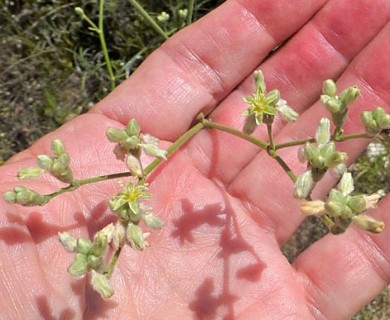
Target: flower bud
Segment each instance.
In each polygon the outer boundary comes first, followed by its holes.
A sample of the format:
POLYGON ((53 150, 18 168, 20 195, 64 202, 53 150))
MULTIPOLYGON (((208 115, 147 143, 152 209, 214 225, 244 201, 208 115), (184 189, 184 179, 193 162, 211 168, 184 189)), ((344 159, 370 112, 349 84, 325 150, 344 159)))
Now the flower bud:
POLYGON ((85 238, 79 238, 77 241, 77 252, 87 255, 92 247, 92 245, 91 241, 85 238))
POLYGON ((325 215, 325 204, 324 202, 319 200, 311 201, 305 201, 305 200, 301 202, 300 207, 301 212, 305 215, 309 215, 322 216, 324 213, 325 215))
POLYGON ((170 16, 167 12, 164 11, 162 12, 157 16, 157 20, 162 23, 166 23, 168 20, 169 22, 170 16))
POLYGON ((140 127, 136 120, 135 119, 131 119, 128 123, 125 130, 128 136, 138 136, 140 132, 140 127))
POLYGON ((123 245, 124 237, 125 239, 126 230, 123 224, 119 222, 118 221, 115 225, 114 231, 113 234, 112 243, 115 250, 122 246, 123 245))
POLYGON ((366 132, 371 135, 375 135, 385 129, 390 127, 390 115, 385 112, 383 108, 379 107, 378 107, 373 111, 366 111, 361 113, 361 120, 363 124, 365 127, 366 132))
POLYGON ((14 191, 9 191, 4 194, 4 198, 7 202, 16 203, 23 206, 40 206, 46 204, 48 200, 46 197, 32 190, 26 188, 22 186, 18 186, 14 188, 14 191))
POLYGON ((334 81, 330 79, 326 80, 325 80, 323 84, 322 91, 323 94, 331 97, 335 96, 337 89, 336 85, 334 81))
POLYGON ((114 293, 114 291, 108 281, 107 277, 104 275, 99 273, 92 269, 91 274, 91 282, 94 289, 95 290, 101 295, 104 300, 109 299, 114 293))
POLYGON ((64 247, 68 252, 76 252, 77 246, 77 241, 70 233, 66 232, 58 232, 59 240, 64 247))
POLYGON ((66 153, 64 144, 63 143, 60 139, 56 139, 52 141, 52 143, 51 148, 55 155, 58 156, 62 155, 62 154, 66 153))
POLYGON ((345 196, 345 195, 349 195, 354 189, 354 185, 353 181, 352 174, 348 172, 345 172, 342 176, 342 177, 337 187, 338 190, 345 196))
POLYGON ((137 177, 142 178, 144 175, 142 165, 140 159, 129 153, 126 157, 126 165, 130 172, 134 177, 137 177))
POLYGON ((188 14, 188 10, 186 9, 181 9, 179 10, 178 11, 178 15, 181 19, 185 19, 186 18, 188 14))
POLYGON ((48 171, 49 171, 51 166, 53 163, 53 159, 47 155, 38 155, 37 158, 37 162, 39 166, 40 167, 45 170, 48 171))
POLYGON ((358 87, 356 86, 352 86, 342 91, 339 97, 340 100, 346 105, 348 105, 354 102, 360 93, 360 91, 358 87))
POLYGON ((106 130, 106 135, 109 141, 117 143, 119 143, 123 141, 127 138, 125 131, 117 128, 113 128, 111 127, 106 130))
POLYGON ((316 142, 320 145, 327 144, 330 140, 330 123, 329 119, 325 118, 321 118, 320 122, 315 134, 315 138, 316 142))
POLYGON ((29 179, 38 177, 44 173, 45 171, 44 169, 37 167, 31 167, 29 168, 23 168, 19 169, 18 174, 17 172, 17 177, 21 180, 29 179))
POLYGON ((16 201, 16 193, 13 191, 8 191, 4 193, 3 194, 3 198, 6 202, 11 203, 15 203, 16 201))
POLYGON ((152 214, 148 214, 144 216, 144 221, 146 225, 150 228, 155 229, 160 229, 163 227, 164 223, 165 222, 158 217, 152 214))
POLYGON ((87 257, 86 255, 79 253, 78 252, 75 256, 74 262, 68 267, 68 271, 71 275, 75 277, 82 276, 86 274, 88 268, 87 257))
POLYGON ((378 202, 381 197, 381 195, 377 193, 373 193, 375 194, 367 195, 363 195, 363 197, 365 201, 365 209, 369 209, 376 208, 378 202))
POLYGON ((289 106, 287 104, 286 100, 280 99, 279 100, 276 104, 276 109, 279 115, 285 120, 289 122, 294 122, 298 119, 299 115, 298 113, 289 106))
POLYGON ((374 233, 379 233, 383 231, 385 226, 384 222, 376 220, 370 216, 366 215, 357 215, 352 218, 353 221, 360 229, 374 233))
POLYGON ((342 103, 335 97, 330 97, 326 95, 321 95, 321 101, 323 104, 328 110, 332 115, 339 113, 341 111, 342 103))
POLYGON ((314 183, 311 171, 309 170, 300 175, 295 183, 293 194, 295 198, 304 199, 308 197, 314 187, 314 183))
POLYGON ((142 251, 145 247, 145 243, 142 231, 140 227, 139 226, 132 223, 129 223, 128 227, 127 228, 127 238, 130 244, 134 249, 142 251))
POLYGON ((81 7, 77 7, 76 6, 75 11, 78 15, 82 17, 86 15, 85 14, 82 8, 81 7))
POLYGON ((357 214, 363 212, 365 209, 366 211, 366 203, 364 199, 363 195, 355 195, 357 196, 352 196, 348 197, 347 205, 350 207, 354 214, 357 214))
POLYGON ((89 269, 93 269, 95 270, 100 268, 103 264, 103 257, 99 255, 100 256, 92 255, 94 254, 90 254, 88 255, 87 256, 87 266, 89 269))

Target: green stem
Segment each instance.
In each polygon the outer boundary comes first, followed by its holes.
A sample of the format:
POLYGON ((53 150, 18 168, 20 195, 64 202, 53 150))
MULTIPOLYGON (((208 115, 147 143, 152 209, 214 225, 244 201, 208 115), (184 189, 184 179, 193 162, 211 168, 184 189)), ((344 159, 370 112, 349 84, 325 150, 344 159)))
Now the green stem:
POLYGON ((286 173, 289 176, 293 183, 295 183, 297 179, 297 177, 296 175, 283 159, 278 155, 274 154, 276 155, 272 157, 279 163, 279 164, 286 173))
POLYGON ((145 18, 150 24, 152 28, 166 40, 169 38, 168 36, 162 29, 148 13, 138 2, 137 0, 129 0, 130 4, 132 4, 139 14, 145 18))
POLYGON ((221 131, 223 131, 241 138, 247 141, 256 145, 262 149, 267 150, 268 145, 269 144, 251 135, 246 134, 241 131, 221 124, 215 123, 209 120, 205 119, 201 120, 205 128, 213 129, 217 129, 221 131))
POLYGON ((268 151, 271 155, 275 153, 276 149, 275 150, 275 145, 273 136, 272 127, 272 121, 271 123, 267 122, 266 127, 267 125, 267 129, 269 140, 269 149, 268 151))
POLYGON ((193 15, 194 6, 195 0, 189 0, 188 8, 188 12, 187 17, 186 24, 189 25, 192 23, 193 15))
POLYGON ((116 88, 115 87, 115 77, 112 69, 111 62, 108 52, 104 34, 104 20, 103 22, 104 14, 104 0, 100 0, 99 15, 99 26, 97 30, 101 44, 102 49, 104 56, 106 64, 107 72, 108 72, 111 84, 111 91, 116 88))
POLYGON ((115 252, 112 258, 111 259, 110 263, 107 268, 107 269, 104 273, 108 279, 112 276, 113 272, 120 255, 122 248, 122 246, 120 246, 115 252))

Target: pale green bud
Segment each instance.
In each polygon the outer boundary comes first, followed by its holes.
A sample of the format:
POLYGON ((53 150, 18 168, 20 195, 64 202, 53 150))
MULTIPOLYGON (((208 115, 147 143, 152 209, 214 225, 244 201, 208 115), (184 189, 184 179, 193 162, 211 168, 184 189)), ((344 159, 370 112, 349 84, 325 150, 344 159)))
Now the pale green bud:
POLYGON ((164 11, 162 12, 157 16, 157 20, 161 23, 166 23, 168 20, 169 22, 170 16, 167 12, 164 11))
POLYGON ((86 15, 85 14, 82 8, 81 7, 77 7, 76 6, 75 11, 78 15, 82 17, 86 15))
POLYGON ((91 254, 87 256, 87 265, 89 269, 93 269, 96 270, 102 267, 103 263, 103 257, 99 255, 100 256, 98 256, 91 254))
POLYGON ((252 113, 253 114, 250 114, 245 117, 245 121, 243 129, 243 132, 248 135, 251 135, 255 130, 257 126, 256 118, 256 114, 252 113))
POLYGON ((83 254, 79 253, 78 252, 75 256, 74 262, 68 267, 68 271, 72 276, 76 277, 85 275, 88 269, 87 256, 83 254))
POLYGON ((64 168, 68 167, 70 163, 70 158, 68 154, 66 153, 62 153, 64 154, 59 155, 57 159, 56 158, 56 162, 60 163, 64 168))
POLYGON ((309 170, 300 175, 295 183, 294 187, 293 194, 295 198, 304 199, 308 197, 314 187, 314 181, 312 176, 312 172, 309 170))
POLYGON ((361 120, 365 127, 367 133, 371 135, 375 135, 385 129, 390 127, 390 115, 386 113, 384 109, 380 107, 378 107, 373 111, 366 111, 361 113, 361 120))
POLYGON ((282 99, 278 99, 280 100, 276 103, 276 109, 279 115, 285 120, 289 122, 294 122, 298 119, 299 115, 298 113, 289 106, 287 104, 286 100, 282 99))
POLYGON ((62 182, 66 183, 70 183, 69 184, 73 182, 73 175, 71 170, 69 167, 65 167, 63 164, 58 161, 54 161, 49 171, 53 176, 62 182))
POLYGON ((373 116, 381 129, 385 129, 390 128, 390 114, 387 114, 383 108, 379 107, 377 107, 373 112, 373 116))
POLYGON ((325 118, 321 118, 320 122, 315 134, 315 139, 317 143, 321 145, 326 144, 330 141, 330 123, 329 119, 325 118))
POLYGON ((70 233, 66 232, 58 232, 59 240, 64 247, 68 252, 76 252, 77 250, 77 239, 74 238, 70 233))
POLYGON ((91 241, 85 238, 79 238, 77 241, 77 252, 87 255, 90 251, 92 247, 92 245, 91 241))
POLYGON ((346 162, 348 157, 346 152, 339 152, 337 151, 326 157, 325 163, 328 168, 333 168, 338 166, 346 162))
POLYGON ((326 212, 330 214, 333 217, 351 217, 353 214, 352 210, 345 204, 335 201, 327 201, 325 204, 325 208, 326 212))
POLYGON ((356 86, 352 86, 342 91, 339 97, 340 100, 346 105, 348 105, 354 102, 358 96, 359 96, 360 92, 359 88, 356 86))
POLYGON ((119 222, 118 221, 115 225, 114 231, 113 234, 112 243, 115 250, 122 246, 125 238, 126 230, 123 224, 119 222))
POLYGON ((37 158, 37 162, 39 166, 43 169, 47 171, 49 171, 52 164, 53 164, 53 160, 50 156, 46 155, 38 155, 37 158))
POLYGON ((128 123, 125 130, 129 137, 130 136, 138 136, 140 132, 140 127, 138 123, 135 119, 131 119, 128 123))
POLYGON ((106 135, 109 141, 117 143, 119 143, 123 141, 127 138, 127 135, 124 130, 123 130, 116 128, 111 127, 106 130, 106 135))
POLYGON ((385 224, 381 221, 379 221, 370 216, 364 215, 357 215, 352 218, 353 221, 360 229, 374 233, 381 233, 384 229, 385 224))
POLYGON ((129 137, 128 137, 119 144, 124 148, 124 149, 128 151, 133 150, 139 148, 140 138, 139 140, 138 136, 131 136, 129 137))
POLYGON ((16 201, 16 193, 13 191, 8 191, 4 193, 3 194, 3 198, 6 202, 11 203, 15 203, 16 201))
POLYGON ((363 197, 365 201, 365 209, 369 209, 376 208, 377 206, 377 204, 381 197, 381 195, 377 193, 373 193, 375 194, 367 195, 363 195, 363 197))
POLYGON ((304 149, 304 153, 306 160, 307 158, 309 162, 317 167, 318 167, 319 162, 321 162, 320 156, 321 158, 321 153, 319 149, 312 144, 308 142, 307 142, 304 149))
POLYGON ((31 167, 29 168, 23 168, 19 169, 18 174, 17 172, 17 177, 21 180, 29 179, 38 177, 44 173, 45 171, 44 169, 37 167, 31 167))
POLYGON ((325 80, 323 84, 322 91, 323 94, 331 97, 335 96, 337 89, 336 85, 334 81, 330 79, 326 80, 325 80))
POLYGON ((164 223, 165 222, 158 217, 152 214, 148 214, 143 217, 145 223, 149 228, 156 229, 160 229, 163 227, 164 223))
POLYGON ((44 196, 32 190, 26 188, 22 186, 18 186, 14 188, 14 191, 10 191, 5 193, 4 195, 4 199, 9 202, 14 203, 16 203, 23 206, 41 206, 47 203, 48 199, 44 196))
POLYGON ((66 153, 64 144, 63 143, 60 139, 56 139, 52 141, 52 143, 51 148, 55 155, 58 156, 62 155, 62 154, 66 153))
POLYGON ((332 97, 325 95, 321 95, 321 101, 323 104, 328 110, 332 115, 336 114, 340 112, 342 107, 342 102, 337 99, 336 97, 332 97))
POLYGON ((105 233, 99 233, 94 239, 94 241, 90 250, 89 253, 93 255, 98 257, 103 255, 107 247, 108 243, 107 235, 103 234, 105 233))
POLYGON ((130 244, 134 249, 142 251, 145 247, 145 243, 142 230, 141 229, 138 225, 134 225, 133 223, 129 223, 128 227, 127 228, 127 238, 130 244))
POLYGON ((352 210, 354 214, 360 213, 366 210, 366 203, 364 198, 363 195, 357 195, 355 196, 350 196, 348 199, 347 204, 352 210))
POLYGON ((264 93, 266 89, 266 86, 263 73, 261 70, 256 70, 254 73, 254 78, 256 89, 256 91, 261 91, 259 92, 264 93))
POLYGON ((342 177, 337 187, 338 189, 344 196, 352 193, 354 189, 354 185, 353 181, 352 174, 348 172, 345 172, 342 176, 342 177))
POLYGON ((178 11, 178 15, 181 19, 185 19, 186 18, 188 14, 188 10, 186 9, 181 9, 179 10, 178 11))
POLYGON ((91 272, 91 282, 94 289, 95 290, 100 294, 103 299, 109 299, 114 293, 114 291, 109 283, 109 282, 106 276, 97 272, 93 269, 91 272))
POLYGON ((159 148, 157 145, 153 144, 139 144, 139 145, 145 152, 148 156, 155 157, 157 158, 166 160, 167 158, 167 151, 159 148))
POLYGON ((130 172, 134 177, 137 177, 142 178, 144 175, 142 166, 141 162, 139 158, 134 156, 130 153, 126 155, 126 165, 130 172))

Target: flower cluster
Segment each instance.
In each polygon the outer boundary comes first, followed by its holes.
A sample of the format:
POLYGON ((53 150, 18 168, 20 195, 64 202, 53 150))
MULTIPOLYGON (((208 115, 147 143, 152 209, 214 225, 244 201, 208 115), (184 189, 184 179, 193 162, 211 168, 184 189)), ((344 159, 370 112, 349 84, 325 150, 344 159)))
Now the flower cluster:
POLYGON ((133 119, 131 119, 124 130, 112 127, 107 129, 106 134, 109 140, 116 143, 115 153, 119 159, 124 159, 127 166, 133 176, 141 178, 144 176, 143 168, 140 159, 142 151, 143 151, 150 156, 166 160, 167 152, 158 147, 159 140, 156 138, 148 134, 144 134, 140 133, 140 128, 138 123, 133 119))
POLYGON ((315 135, 315 141, 318 145, 316 146, 308 141, 304 148, 299 150, 299 157, 301 161, 307 161, 308 170, 301 175, 296 181, 293 194, 297 198, 307 198, 310 194, 315 185, 324 175, 328 169, 334 169, 338 171, 345 169, 345 163, 347 159, 347 153, 337 151, 334 142, 330 140, 330 121, 326 118, 321 118, 318 128, 315 135))
POLYGON ((300 207, 302 212, 306 215, 312 215, 321 216, 326 215, 335 223, 331 231, 335 234, 343 232, 353 221, 359 228, 370 232, 378 233, 384 230, 384 223, 362 213, 368 209, 375 208, 380 197, 378 194, 369 195, 353 194, 354 188, 353 179, 351 173, 345 172, 336 188, 332 188, 326 201, 317 200, 311 201, 302 200, 300 207))

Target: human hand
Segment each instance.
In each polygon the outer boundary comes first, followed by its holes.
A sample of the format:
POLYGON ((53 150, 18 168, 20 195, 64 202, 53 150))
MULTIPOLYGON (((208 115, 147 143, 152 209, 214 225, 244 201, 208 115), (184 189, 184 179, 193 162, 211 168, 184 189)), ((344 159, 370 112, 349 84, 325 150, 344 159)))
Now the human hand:
MULTIPOLYGON (((386 242, 390 232, 387 227, 381 235, 370 235, 351 228, 339 236, 328 235, 313 245, 290 265, 279 249, 303 220, 296 201, 292 196, 292 182, 272 159, 252 145, 221 132, 203 130, 149 177, 154 212, 166 221, 164 228, 150 237, 151 247, 140 253, 128 248, 123 250, 111 281, 116 293, 109 301, 102 301, 84 279, 73 279, 65 271, 73 256, 63 251, 56 233, 64 231, 89 237, 112 219, 106 204, 109 197, 119 189, 117 181, 108 181, 81 188, 78 192, 65 194, 43 207, 24 208, 2 202, 0 210, 1 286, 0 295, 2 319, 78 319, 82 318, 139 319, 270 319, 347 319, 388 285, 390 274, 389 261, 390 249, 386 242)), ((252 71, 259 66, 263 70, 269 88, 279 88, 283 97, 302 115, 294 125, 276 124, 276 141, 311 136, 324 112, 318 101, 323 79, 335 78, 340 88, 355 84, 361 88, 361 96, 351 109, 351 114, 346 124, 346 132, 359 130, 359 111, 379 105, 388 110, 390 81, 388 53, 390 29, 388 25, 390 6, 387 0, 332 1, 231 0, 198 22, 175 35, 147 59, 135 74, 87 114, 79 117, 38 141, 34 146, 16 156, 0 168, 1 193, 16 185, 14 176, 19 168, 34 165, 36 155, 49 152, 51 140, 61 138, 72 158, 71 165, 75 176, 81 178, 123 171, 123 163, 117 161, 112 153, 113 146, 105 137, 105 128, 136 118, 143 130, 163 140, 163 146, 167 146, 185 131, 201 111, 214 121, 242 129, 242 112, 246 107, 242 97, 252 92, 252 71), (288 38, 292 38, 270 57, 268 52, 288 38)), ((25 184, 42 193, 51 193, 59 184, 49 177, 25 184)), ((295 171, 300 172, 304 169, 296 158, 296 149, 285 149, 281 153, 295 171)), ((353 160, 363 149, 366 142, 358 140, 352 144, 340 144, 353 160)), ((390 205, 390 197, 383 199, 375 213, 383 221, 390 221, 385 211, 390 205)), ((324 196, 334 182, 330 177, 316 191, 316 196, 324 196)), ((266 132, 260 129, 254 134, 265 139, 266 132)))

